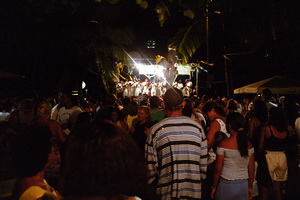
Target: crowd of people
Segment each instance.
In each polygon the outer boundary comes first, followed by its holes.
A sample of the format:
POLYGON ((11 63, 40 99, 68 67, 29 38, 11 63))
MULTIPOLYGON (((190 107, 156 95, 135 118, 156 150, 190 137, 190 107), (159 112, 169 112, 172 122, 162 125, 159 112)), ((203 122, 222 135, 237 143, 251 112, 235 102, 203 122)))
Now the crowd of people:
MULTIPOLYGON (((55 99, 27 99, 20 101, 3 100, 1 105, 0 120, 0 190, 0 198, 17 200, 60 199, 96 199, 147 199, 215 199, 220 200, 277 199, 296 199, 300 196, 288 190, 294 186, 299 174, 290 174, 291 165, 300 169, 300 127, 299 102, 286 98, 275 101, 269 88, 264 90, 261 97, 245 98, 241 101, 231 98, 190 97, 183 89, 189 85, 178 82, 161 93, 152 93, 150 88, 147 92, 128 93, 129 83, 124 83, 121 97, 111 94, 98 101, 84 99, 79 100, 69 92, 64 92, 55 99)), ((145 88, 150 84, 147 80, 139 83, 145 88)))
MULTIPOLYGON (((122 98, 142 95, 155 96, 164 96, 165 92, 166 92, 167 88, 169 88, 168 82, 164 79, 157 82, 154 80, 150 82, 147 78, 144 81, 140 80, 137 81, 133 80, 120 81, 116 83, 117 95, 118 97, 122 98)), ((174 87, 182 91, 184 97, 185 96, 191 96, 192 92, 193 84, 191 83, 193 82, 188 79, 186 79, 183 84, 181 80, 176 81, 175 80, 171 87, 174 87)))

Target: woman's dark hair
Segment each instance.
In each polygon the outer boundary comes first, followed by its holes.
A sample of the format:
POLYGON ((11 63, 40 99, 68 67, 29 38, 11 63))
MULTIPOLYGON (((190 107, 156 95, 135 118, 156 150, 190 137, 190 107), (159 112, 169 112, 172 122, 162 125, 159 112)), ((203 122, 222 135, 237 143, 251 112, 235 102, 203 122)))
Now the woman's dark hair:
POLYGON ((227 102, 226 109, 228 112, 232 112, 238 109, 239 106, 237 101, 233 99, 229 99, 227 102))
POLYGON ((253 114, 252 112, 252 117, 254 117, 258 119, 261 123, 264 123, 268 121, 268 110, 265 102, 259 99, 257 100, 255 100, 253 105, 254 107, 253 114))
POLYGON ((87 123, 91 121, 92 119, 91 113, 89 112, 82 112, 80 113, 79 113, 76 119, 75 125, 78 125, 83 123, 87 123))
POLYGON ((37 124, 32 125, 28 126, 21 133, 20 132, 13 143, 13 157, 16 174, 18 178, 22 178, 34 176, 39 172, 41 172, 45 167, 48 161, 48 157, 51 151, 51 136, 52 138, 51 130, 46 126, 41 125, 37 124))
POLYGON ((207 101, 203 107, 202 110, 205 114, 206 113, 212 110, 213 108, 219 115, 220 113, 220 115, 225 117, 226 115, 225 110, 222 108, 224 107, 222 107, 215 102, 213 101, 207 101))
POLYGON ((288 129, 288 124, 287 119, 282 109, 275 107, 271 107, 269 111, 269 125, 273 126, 280 132, 287 131, 288 129))
POLYGON ((138 106, 137 102, 133 101, 131 101, 128 105, 128 113, 130 116, 134 116, 137 115, 138 110, 138 106))
POLYGON ((73 129, 68 141, 67 145, 65 161, 65 166, 63 170, 63 196, 103 196, 119 194, 133 194, 146 184, 146 167, 144 158, 138 147, 130 136, 114 125, 104 121, 98 122, 95 121, 88 124, 83 124, 73 129))
POLYGON ((226 117, 226 122, 228 126, 230 125, 233 130, 238 132, 237 137, 238 150, 239 150, 241 156, 244 157, 248 157, 248 139, 246 131, 244 130, 245 124, 245 120, 242 114, 235 112, 231 112, 233 113, 229 113, 226 117))
POLYGON ((117 108, 114 107, 110 112, 110 118, 112 121, 111 114, 114 112, 116 112, 118 116, 117 120, 121 120, 122 119, 122 115, 121 111, 117 108))

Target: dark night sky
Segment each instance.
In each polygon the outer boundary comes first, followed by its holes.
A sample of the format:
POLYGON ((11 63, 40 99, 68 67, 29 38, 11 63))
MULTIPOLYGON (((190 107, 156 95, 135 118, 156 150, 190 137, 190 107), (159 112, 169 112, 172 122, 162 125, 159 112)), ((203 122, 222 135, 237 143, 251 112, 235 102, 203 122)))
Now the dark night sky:
MULTIPOLYGON (((283 75, 298 78, 299 74, 299 62, 300 48, 298 24, 299 18, 296 9, 296 3, 290 2, 282 2, 285 9, 277 8, 275 15, 278 19, 278 25, 281 29, 277 31, 277 40, 271 40, 271 36, 265 36, 268 30, 246 30, 247 25, 261 27, 269 27, 261 23, 261 16, 265 17, 264 13, 268 13, 268 7, 264 7, 260 1, 250 1, 252 5, 234 10, 239 6, 235 0, 225 1, 219 0, 220 6, 224 11, 220 16, 211 17, 210 56, 215 65, 212 69, 215 75, 215 87, 217 92, 224 92, 224 61, 223 54, 236 53, 230 56, 233 84, 236 87, 276 75, 283 75), (249 40, 248 43, 238 37, 238 32, 252 37, 253 41, 249 40), (222 22, 227 25, 222 30, 222 22), (281 13, 282 9, 288 13, 281 13), (258 41, 262 38, 263 42, 258 41)), ((60 7, 52 8, 42 4, 32 6, 23 1, 13 0, 3 0, 0 4, 0 24, 1 30, 0 34, 1 70, 24 75, 28 78, 32 89, 51 88, 51 84, 56 81, 58 69, 71 59, 73 49, 63 47, 61 43, 66 42, 68 37, 72 37, 71 31, 81 21, 88 20, 93 11, 83 7, 79 10, 77 15, 68 15, 70 11, 60 7), (62 34, 64 30, 70 34, 62 34), (44 87, 36 87, 40 84, 44 87)), ((132 1, 131 3, 121 4, 117 10, 111 11, 107 9, 107 15, 111 16, 111 12, 119 12, 115 15, 100 23, 109 26, 128 26, 134 28, 136 40, 128 50, 143 50, 145 43, 149 38, 157 41, 157 50, 151 54, 166 56, 168 39, 176 35, 178 27, 186 25, 191 22, 179 12, 178 7, 171 9, 171 15, 162 28, 158 22, 154 11, 155 1, 146 9, 142 9, 132 1)), ((205 43, 194 55, 193 59, 206 60, 206 48, 205 43)), ((104 10, 100 15, 105 15, 104 10)), ((266 17, 263 22, 268 21, 266 17)))

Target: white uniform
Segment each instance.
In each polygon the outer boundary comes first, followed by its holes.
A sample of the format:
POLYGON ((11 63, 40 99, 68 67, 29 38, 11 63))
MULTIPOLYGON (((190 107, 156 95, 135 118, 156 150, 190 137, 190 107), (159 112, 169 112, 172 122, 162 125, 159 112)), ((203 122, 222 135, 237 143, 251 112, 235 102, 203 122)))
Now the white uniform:
POLYGON ((157 90, 158 86, 157 83, 153 82, 151 85, 151 96, 157 96, 157 90))

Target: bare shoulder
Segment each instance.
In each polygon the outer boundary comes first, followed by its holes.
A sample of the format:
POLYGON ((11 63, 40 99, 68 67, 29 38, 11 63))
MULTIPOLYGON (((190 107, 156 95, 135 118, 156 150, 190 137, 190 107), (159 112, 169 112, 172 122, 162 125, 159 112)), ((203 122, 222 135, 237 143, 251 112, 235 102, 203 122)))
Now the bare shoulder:
POLYGON ((211 130, 211 128, 216 129, 220 129, 221 126, 220 125, 218 121, 217 120, 213 120, 215 121, 212 121, 209 127, 211 130))
POLYGON ((229 148, 230 147, 232 142, 231 139, 232 138, 228 138, 224 139, 220 142, 219 147, 225 148, 229 148))

